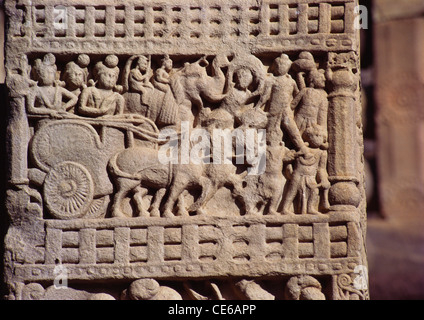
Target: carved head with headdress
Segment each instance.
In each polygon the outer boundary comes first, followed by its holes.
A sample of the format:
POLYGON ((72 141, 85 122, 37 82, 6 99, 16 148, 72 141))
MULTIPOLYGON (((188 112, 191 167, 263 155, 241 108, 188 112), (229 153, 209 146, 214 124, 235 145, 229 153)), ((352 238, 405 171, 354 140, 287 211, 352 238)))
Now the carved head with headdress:
POLYGON ((284 75, 288 73, 292 65, 292 61, 290 59, 288 55, 284 54, 280 55, 282 56, 276 58, 272 66, 272 70, 279 76, 284 75))
POLYGON ((150 68, 150 62, 149 58, 143 55, 140 55, 138 58, 137 62, 137 66, 139 70, 143 73, 149 70, 150 68))
POLYGON ((168 72, 170 72, 172 70, 173 66, 173 62, 170 58, 168 54, 167 53, 161 61, 161 63, 164 69, 168 72))
POLYGON ((119 75, 120 71, 118 66, 119 60, 117 56, 113 55, 108 55, 104 62, 100 61, 95 65, 93 72, 93 77, 97 83, 97 87, 109 90, 113 89, 116 85, 119 75))
POLYGON ((87 83, 88 77, 88 72, 87 68, 90 62, 89 56, 84 54, 78 55, 77 62, 70 62, 66 64, 63 76, 63 79, 69 89, 74 90, 82 87, 87 83))
POLYGON ((38 84, 42 86, 52 86, 56 78, 57 67, 55 63, 56 63, 56 59, 54 55, 48 52, 43 58, 43 60, 40 59, 36 59, 34 64, 33 71, 33 75, 38 84))
POLYGON ((323 69, 315 69, 311 71, 310 71, 307 77, 307 79, 309 87, 314 88, 321 89, 325 88, 326 84, 326 81, 325 72, 323 69))

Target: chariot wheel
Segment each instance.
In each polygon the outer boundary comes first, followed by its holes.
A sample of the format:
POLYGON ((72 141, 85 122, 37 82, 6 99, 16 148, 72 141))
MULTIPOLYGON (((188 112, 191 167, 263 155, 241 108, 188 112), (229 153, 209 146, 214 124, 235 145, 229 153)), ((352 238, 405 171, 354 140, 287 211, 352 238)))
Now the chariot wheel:
POLYGON ((74 219, 83 217, 87 212, 90 207, 93 200, 94 190, 94 185, 90 174, 85 167, 75 162, 66 161, 60 163, 52 168, 48 173, 44 182, 44 198, 46 206, 53 217, 60 219, 74 219))

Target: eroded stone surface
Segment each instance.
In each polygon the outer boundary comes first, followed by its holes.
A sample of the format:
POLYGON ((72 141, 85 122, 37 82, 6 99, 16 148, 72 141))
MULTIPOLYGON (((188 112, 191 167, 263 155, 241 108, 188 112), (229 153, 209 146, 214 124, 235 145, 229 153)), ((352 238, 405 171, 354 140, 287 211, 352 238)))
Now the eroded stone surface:
POLYGON ((7 50, 7 82, 10 90, 8 211, 11 223, 6 239, 6 277, 10 299, 257 299, 367 299, 366 259, 364 250, 365 214, 357 31, 353 29, 355 1, 210 1, 200 4, 188 1, 157 2, 127 1, 120 4, 106 0, 95 5, 76 0, 60 5, 53 0, 6 1, 9 24, 7 50))

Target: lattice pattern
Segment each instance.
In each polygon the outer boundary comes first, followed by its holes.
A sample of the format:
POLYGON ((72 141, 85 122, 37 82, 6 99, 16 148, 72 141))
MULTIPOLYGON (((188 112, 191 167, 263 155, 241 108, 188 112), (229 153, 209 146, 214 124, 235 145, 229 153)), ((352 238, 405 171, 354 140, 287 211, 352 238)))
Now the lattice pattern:
MULTIPOLYGON (((59 228, 47 228, 46 243, 46 258, 43 264, 53 264, 58 262, 74 264, 103 264, 124 263, 128 264, 141 262, 145 263, 188 262, 192 261, 212 263, 222 261, 231 261, 239 263, 247 263, 264 259, 269 262, 275 262, 290 259, 325 258, 323 259, 349 257, 348 251, 348 228, 355 228, 354 223, 341 223, 334 225, 320 222, 309 224, 283 223, 265 223, 209 225, 198 225, 188 224, 173 226, 143 226, 90 229, 86 228, 78 229, 63 226, 59 228)), ((59 225, 64 225, 63 220, 59 225)))
POLYGON ((208 6, 189 6, 181 4, 144 4, 141 0, 139 5, 132 4, 113 6, 66 6, 66 17, 61 20, 59 6, 47 5, 17 6, 21 14, 17 22, 20 26, 14 33, 15 38, 27 36, 27 32, 34 31, 37 38, 75 37, 82 38, 144 38, 149 39, 162 38, 167 39, 172 38, 201 39, 234 37, 249 38, 324 33, 335 34, 352 32, 345 29, 345 21, 350 19, 353 14, 353 2, 347 0, 332 5, 321 1, 314 3, 286 4, 277 2, 260 6, 254 5, 243 7, 231 4, 212 4, 208 6), (55 27, 56 22, 67 24, 65 29, 55 27), (29 21, 32 27, 26 31, 22 30, 29 21))

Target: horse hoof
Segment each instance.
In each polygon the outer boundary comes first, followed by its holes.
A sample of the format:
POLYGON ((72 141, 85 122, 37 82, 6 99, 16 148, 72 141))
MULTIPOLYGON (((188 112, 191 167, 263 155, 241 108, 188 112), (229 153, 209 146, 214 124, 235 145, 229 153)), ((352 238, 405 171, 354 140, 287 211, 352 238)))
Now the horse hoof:
POLYGON ((270 210, 268 214, 269 215, 274 215, 272 216, 280 215, 278 214, 280 213, 275 210, 270 210))
POLYGON ((310 210, 309 209, 308 214, 314 215, 318 215, 321 213, 318 211, 314 210, 310 210))
POLYGON ((196 213, 197 215, 201 216, 202 215, 206 215, 206 211, 203 209, 198 209, 196 213))
POLYGON ((153 209, 152 211, 151 209, 150 216, 153 217, 160 217, 160 211, 157 209, 153 209))
POLYGON ((178 216, 186 217, 189 216, 189 212, 186 210, 181 210, 179 211, 178 212, 178 216))
POLYGON ((176 216, 171 212, 172 211, 167 210, 166 210, 163 215, 163 217, 167 218, 171 218, 176 216))
POLYGON ((140 217, 150 217, 150 213, 148 211, 144 210, 145 211, 140 212, 140 217))
POLYGON ((119 218, 127 218, 127 216, 120 210, 114 210, 112 214, 112 217, 119 218))

